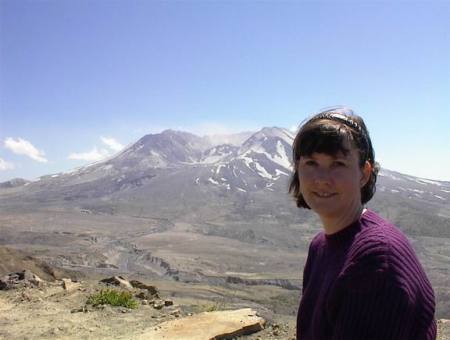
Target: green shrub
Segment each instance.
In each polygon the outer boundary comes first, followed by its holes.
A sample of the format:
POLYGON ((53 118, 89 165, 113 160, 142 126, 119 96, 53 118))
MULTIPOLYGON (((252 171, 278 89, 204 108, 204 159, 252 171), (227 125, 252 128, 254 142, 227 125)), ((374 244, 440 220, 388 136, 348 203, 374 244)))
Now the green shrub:
POLYGON ((94 306, 103 305, 108 304, 114 306, 120 306, 128 308, 134 309, 138 307, 138 302, 135 300, 130 292, 113 290, 114 289, 104 289, 99 292, 88 297, 87 304, 90 304, 94 306))
POLYGON ((198 312, 210 312, 224 310, 225 308, 225 304, 222 302, 220 302, 216 301, 218 302, 214 302, 203 304, 197 305, 195 309, 197 313, 198 312))

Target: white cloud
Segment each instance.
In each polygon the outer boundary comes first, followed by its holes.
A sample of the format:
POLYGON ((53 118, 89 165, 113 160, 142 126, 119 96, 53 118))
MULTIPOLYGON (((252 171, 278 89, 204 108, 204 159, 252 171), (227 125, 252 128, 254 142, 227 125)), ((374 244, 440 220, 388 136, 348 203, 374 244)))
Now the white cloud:
POLYGON ((187 127, 186 126, 186 130, 191 131, 196 134, 201 135, 209 135, 226 134, 230 134, 234 132, 233 129, 228 126, 218 123, 208 122, 204 122, 206 123, 201 123, 195 126, 187 127))
POLYGON ((68 159, 75 160, 81 160, 93 162, 102 160, 110 155, 109 151, 105 149, 97 149, 97 147, 94 147, 91 151, 79 153, 71 153, 68 157, 68 159))
POLYGON ((20 155, 24 155, 30 157, 30 158, 39 162, 46 163, 48 160, 44 157, 45 153, 39 150, 28 141, 21 138, 13 139, 15 138, 7 137, 4 143, 5 147, 15 153, 20 155))
POLYGON ((111 149, 116 152, 120 151, 125 147, 113 138, 107 137, 101 137, 102 142, 106 145, 111 149))
POLYGON ((111 137, 104 137, 100 137, 103 144, 105 144, 109 149, 105 148, 101 148, 94 146, 90 151, 77 153, 77 152, 71 153, 68 157, 68 159, 75 160, 79 160, 91 162, 95 162, 100 161, 111 156, 116 152, 121 150, 125 147, 115 139, 111 137))
POLYGON ((14 164, 11 163, 6 161, 1 158, 0 159, 0 171, 10 170, 14 169, 14 164))
POLYGON ((290 127, 290 131, 294 133, 296 133, 298 130, 298 126, 293 125, 293 126, 290 127))

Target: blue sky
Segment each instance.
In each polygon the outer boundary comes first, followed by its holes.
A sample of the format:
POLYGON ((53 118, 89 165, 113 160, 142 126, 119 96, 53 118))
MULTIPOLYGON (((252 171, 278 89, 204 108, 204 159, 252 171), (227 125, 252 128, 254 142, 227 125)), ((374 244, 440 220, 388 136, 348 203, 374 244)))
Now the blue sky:
POLYGON ((46 174, 66 171, 112 154, 146 134, 159 132, 167 128, 187 130, 200 134, 215 132, 230 132, 255 129, 265 126, 295 127, 307 116, 324 107, 341 104, 350 106, 364 117, 371 133, 378 160, 384 168, 431 179, 450 180, 450 106, 448 102, 450 88, 450 2, 444 1, 216 1, 53 1, 0 0, 0 181, 16 177, 31 179, 46 174))

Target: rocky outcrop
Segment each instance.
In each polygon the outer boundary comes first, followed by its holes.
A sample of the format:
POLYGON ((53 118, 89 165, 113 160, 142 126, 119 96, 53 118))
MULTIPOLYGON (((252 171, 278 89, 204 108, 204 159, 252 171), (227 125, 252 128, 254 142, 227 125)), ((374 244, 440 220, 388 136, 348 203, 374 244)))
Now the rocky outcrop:
POLYGON ((73 281, 69 278, 63 278, 62 281, 62 286, 64 289, 64 290, 68 292, 72 292, 76 290, 80 287, 80 282, 75 282, 73 281))
POLYGON ((144 290, 146 290, 148 294, 153 295, 151 296, 159 297, 159 293, 156 287, 154 286, 145 284, 137 280, 131 280, 130 283, 132 287, 144 290))
POLYGON ((438 329, 437 336, 437 340, 450 340, 450 320, 448 319, 439 319, 441 320, 437 320, 437 325, 438 329))
POLYGON ((121 276, 112 276, 114 277, 106 278, 99 281, 102 283, 103 283, 116 286, 127 289, 132 289, 133 287, 129 281, 123 277, 121 276))
POLYGON ((40 277, 33 273, 27 270, 24 270, 20 272, 10 273, 0 279, 0 290, 5 290, 12 289, 20 287, 27 287, 34 286, 36 287, 41 285, 43 281, 40 277))
POLYGON ((265 320, 259 316, 255 311, 249 308, 244 309, 225 311, 205 312, 190 316, 161 323, 151 330, 144 333, 137 337, 137 339, 155 339, 153 340, 168 339, 201 340, 214 339, 225 339, 250 334, 262 330, 265 324, 265 320))

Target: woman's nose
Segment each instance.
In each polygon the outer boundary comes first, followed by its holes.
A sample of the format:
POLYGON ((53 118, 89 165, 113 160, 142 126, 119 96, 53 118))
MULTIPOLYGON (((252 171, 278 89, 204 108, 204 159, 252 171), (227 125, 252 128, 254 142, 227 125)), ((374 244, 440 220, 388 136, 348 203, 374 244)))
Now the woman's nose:
POLYGON ((327 183, 331 182, 330 170, 323 167, 318 167, 315 172, 314 180, 318 183, 327 183))

